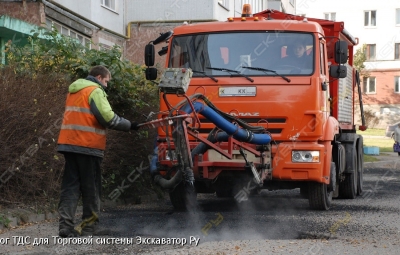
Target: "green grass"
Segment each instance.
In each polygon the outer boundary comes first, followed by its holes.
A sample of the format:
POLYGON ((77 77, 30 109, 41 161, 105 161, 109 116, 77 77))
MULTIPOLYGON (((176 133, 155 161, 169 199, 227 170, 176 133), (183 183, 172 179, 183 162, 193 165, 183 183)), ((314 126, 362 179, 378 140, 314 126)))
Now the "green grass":
MULTIPOLYGON (((364 137, 364 146, 374 146, 379 147, 379 151, 380 153, 385 152, 393 152, 393 143, 394 143, 393 139, 385 137, 383 139, 382 136, 385 136, 385 129, 379 129, 369 128, 365 131, 357 131, 357 134, 365 136, 369 136, 368 137, 364 137)), ((364 153, 364 162, 374 162, 379 160, 375 157, 370 155, 365 155, 364 153)))
POLYGON ((370 155, 366 155, 364 154, 363 158, 364 156, 364 162, 374 162, 379 160, 375 157, 370 155))
POLYGON ((367 137, 369 138, 364 138, 364 146, 374 146, 379 147, 380 152, 393 152, 393 146, 394 142, 392 139, 386 138, 373 138, 367 137))
POLYGON ((0 225, 4 225, 3 226, 8 228, 10 222, 11 222, 6 216, 2 215, 0 215, 0 225))
POLYGON ((385 134, 386 130, 384 129, 377 129, 373 128, 369 128, 365 131, 363 131, 357 130, 357 134, 361 135, 376 136, 385 136, 385 134))
MULTIPOLYGON (((383 153, 384 152, 393 152, 393 140, 388 138, 382 138, 376 137, 378 138, 374 138, 370 137, 372 138, 364 138, 364 146, 374 146, 379 147, 379 152, 381 156, 383 153)), ((374 162, 379 160, 375 157, 371 155, 368 155, 364 154, 364 162, 374 162)))

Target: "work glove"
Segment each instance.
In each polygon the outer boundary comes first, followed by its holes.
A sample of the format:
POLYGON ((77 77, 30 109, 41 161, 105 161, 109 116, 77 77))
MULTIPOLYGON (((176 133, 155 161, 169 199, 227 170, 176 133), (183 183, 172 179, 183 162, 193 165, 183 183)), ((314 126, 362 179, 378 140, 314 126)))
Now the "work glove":
POLYGON ((137 126, 141 123, 135 122, 131 122, 131 126, 130 129, 133 130, 137 130, 140 128, 137 126))

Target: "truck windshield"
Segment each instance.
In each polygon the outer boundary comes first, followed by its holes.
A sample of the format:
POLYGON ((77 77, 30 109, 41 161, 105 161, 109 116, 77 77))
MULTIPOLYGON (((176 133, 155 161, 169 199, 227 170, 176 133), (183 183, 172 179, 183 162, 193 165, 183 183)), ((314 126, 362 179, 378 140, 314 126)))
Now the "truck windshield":
POLYGON ((275 76, 276 74, 272 72, 260 72, 258 68, 273 70, 278 74, 287 76, 294 75, 309 75, 313 73, 314 69, 314 38, 312 34, 308 33, 299 33, 275 31, 254 31, 250 32, 236 32, 204 34, 196 34, 177 36, 173 38, 170 51, 169 67, 189 67, 199 72, 204 72, 204 74, 194 73, 193 76, 203 76, 205 74, 213 76, 231 76, 231 74, 217 69, 226 69, 235 70, 247 76, 275 76), (254 69, 244 68, 242 67, 255 67, 254 69))

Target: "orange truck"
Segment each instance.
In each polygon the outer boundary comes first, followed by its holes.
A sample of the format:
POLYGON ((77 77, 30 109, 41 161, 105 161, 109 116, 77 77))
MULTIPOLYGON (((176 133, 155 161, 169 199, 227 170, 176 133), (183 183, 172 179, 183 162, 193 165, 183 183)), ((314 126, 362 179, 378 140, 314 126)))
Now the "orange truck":
POLYGON ((358 42, 344 27, 345 23, 292 15, 273 10, 267 10, 254 14, 250 14, 250 6, 246 5, 241 18, 229 18, 224 22, 212 22, 181 25, 150 42, 145 49, 146 79, 155 80, 159 71, 154 66, 155 44, 165 44, 157 54, 166 56, 165 68, 160 78, 160 111, 157 120, 150 121, 143 125, 159 128, 155 149, 151 159, 150 170, 155 182, 169 191, 171 202, 176 209, 189 209, 196 205, 196 193, 215 193, 220 197, 233 197, 240 203, 264 189, 271 190, 299 188, 301 197, 308 198, 311 209, 328 210, 334 197, 352 199, 363 192, 363 137, 357 134, 354 120, 355 102, 359 101, 362 123, 360 130, 366 130, 363 114, 361 92, 357 98, 355 91, 360 92, 360 77, 353 65, 353 51, 358 42))

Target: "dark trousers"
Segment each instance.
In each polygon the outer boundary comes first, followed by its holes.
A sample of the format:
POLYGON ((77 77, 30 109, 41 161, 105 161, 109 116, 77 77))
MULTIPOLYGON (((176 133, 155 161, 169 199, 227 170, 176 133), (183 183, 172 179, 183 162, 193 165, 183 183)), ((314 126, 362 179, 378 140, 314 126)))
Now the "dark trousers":
POLYGON ((65 168, 62 181, 60 199, 58 209, 60 217, 59 224, 59 229, 67 229, 72 230, 74 227, 74 219, 77 206, 80 197, 82 194, 83 210, 82 220, 86 219, 92 216, 92 212, 99 213, 100 209, 101 183, 101 170, 100 166, 103 158, 88 155, 73 153, 64 153, 65 161, 65 168))

